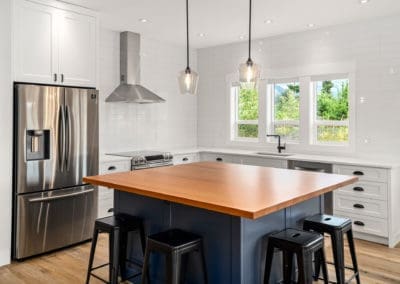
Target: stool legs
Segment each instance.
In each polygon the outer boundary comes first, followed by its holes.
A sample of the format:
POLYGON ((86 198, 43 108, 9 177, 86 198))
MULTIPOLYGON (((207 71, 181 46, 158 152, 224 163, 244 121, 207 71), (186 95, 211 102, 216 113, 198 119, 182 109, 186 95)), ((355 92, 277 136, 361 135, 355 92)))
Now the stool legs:
POLYGON ((151 250, 148 246, 145 252, 143 265, 142 272, 142 277, 141 284, 144 284, 149 283, 150 279, 149 272, 149 262, 150 258, 151 250))
POLYGON ((170 284, 179 284, 180 282, 181 262, 181 256, 174 252, 175 253, 169 254, 167 256, 167 283, 170 284))
POLYGON ((204 282, 206 284, 208 284, 208 276, 206 264, 204 250, 204 246, 203 242, 201 242, 200 249, 200 251, 199 251, 201 259, 203 272, 204 282))
POLYGON ((313 274, 312 267, 312 254, 303 251, 298 253, 297 252, 298 268, 299 273, 298 278, 298 283, 301 284, 307 284, 312 283, 313 279, 312 274, 313 274))
POLYGON ((344 249, 343 236, 342 232, 338 231, 339 232, 335 232, 332 236, 332 244, 333 254, 335 266, 336 278, 336 282, 339 284, 344 284, 345 282, 345 272, 344 253, 344 249))
POLYGON ((93 264, 93 262, 95 254, 96 246, 99 232, 98 230, 94 230, 93 236, 90 253, 88 268, 87 275, 86 284, 88 284, 90 280, 91 275, 91 271, 93 264))
POLYGON ((292 281, 293 260, 293 253, 289 252, 284 252, 283 255, 284 274, 284 284, 290 284, 292 281))
POLYGON ((268 284, 269 282, 272 266, 273 257, 274 253, 274 249, 272 245, 269 243, 268 242, 267 249, 266 260, 265 265, 264 280, 264 284, 268 284))
POLYGON ((354 272, 356 274, 355 278, 356 277, 357 284, 360 284, 360 277, 359 273, 358 266, 355 249, 353 235, 352 230, 350 230, 347 232, 347 236, 349 247, 350 252, 352 260, 354 272))
POLYGON ((118 245, 120 240, 120 236, 119 228, 114 228, 113 232, 110 234, 109 239, 109 249, 110 263, 109 270, 110 284, 117 284, 118 282, 119 266, 119 252, 118 245))

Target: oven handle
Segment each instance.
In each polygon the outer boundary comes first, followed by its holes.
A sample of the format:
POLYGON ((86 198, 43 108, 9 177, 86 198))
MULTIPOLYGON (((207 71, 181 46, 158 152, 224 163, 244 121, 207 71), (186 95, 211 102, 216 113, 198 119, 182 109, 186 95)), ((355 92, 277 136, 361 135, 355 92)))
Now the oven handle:
POLYGON ((90 193, 94 191, 95 189, 93 188, 91 189, 73 193, 65 194, 66 195, 55 196, 40 198, 32 198, 28 200, 28 201, 32 203, 37 202, 43 202, 50 201, 67 198, 71 197, 78 196, 90 193))

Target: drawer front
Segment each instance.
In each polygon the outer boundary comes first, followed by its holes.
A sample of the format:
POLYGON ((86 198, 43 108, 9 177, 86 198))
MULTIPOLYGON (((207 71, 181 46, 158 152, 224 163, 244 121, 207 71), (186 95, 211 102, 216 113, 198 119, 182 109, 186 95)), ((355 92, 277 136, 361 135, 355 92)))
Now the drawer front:
POLYGON ((286 163, 287 162, 279 159, 260 158, 258 157, 244 157, 243 160, 243 164, 250 165, 268 167, 281 168, 285 168, 286 163))
POLYGON ((241 164, 242 162, 242 160, 240 156, 230 155, 226 154, 212 153, 201 153, 201 161, 213 161, 230 163, 234 163, 241 164))
POLYGON ((385 237, 389 236, 388 235, 388 226, 387 221, 388 220, 358 215, 354 214, 349 214, 346 212, 335 210, 334 213, 337 216, 350 218, 352 221, 352 227, 355 232, 359 232, 369 234, 385 237))
POLYGON ((196 162, 199 160, 198 155, 199 154, 193 153, 192 154, 176 155, 174 155, 173 160, 173 164, 176 165, 190 163, 196 162))
POLYGON ((387 201, 368 199, 354 197, 350 197, 346 195, 342 195, 340 192, 336 192, 334 200, 335 200, 334 206, 335 210, 343 211, 347 212, 351 214, 361 215, 379 218, 387 218, 388 213, 387 210, 388 204, 387 206, 387 201))
POLYGON ((100 165, 100 173, 102 174, 106 174, 119 172, 130 171, 131 163, 130 161, 120 161, 116 162, 105 162, 100 165))
POLYGON ((360 181, 354 184, 346 186, 337 191, 339 194, 349 196, 360 198, 368 198, 378 200, 387 200, 388 194, 388 185, 385 183, 381 183, 364 181, 360 181))
POLYGON ((334 167, 334 172, 338 174, 347 175, 351 175, 356 176, 358 177, 360 181, 370 181, 387 182, 388 180, 388 171, 387 169, 379 168, 368 167, 356 166, 350 166, 338 165, 334 167))

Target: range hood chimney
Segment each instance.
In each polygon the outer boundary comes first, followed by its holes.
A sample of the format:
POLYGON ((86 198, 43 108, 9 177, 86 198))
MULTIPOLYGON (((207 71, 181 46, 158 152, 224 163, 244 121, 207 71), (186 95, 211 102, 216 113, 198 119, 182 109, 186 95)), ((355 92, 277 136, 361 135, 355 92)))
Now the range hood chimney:
POLYGON ((122 32, 120 35, 120 78, 121 82, 119 86, 106 98, 106 102, 116 102, 139 103, 156 103, 165 102, 165 100, 140 84, 140 35, 132 32, 122 32))

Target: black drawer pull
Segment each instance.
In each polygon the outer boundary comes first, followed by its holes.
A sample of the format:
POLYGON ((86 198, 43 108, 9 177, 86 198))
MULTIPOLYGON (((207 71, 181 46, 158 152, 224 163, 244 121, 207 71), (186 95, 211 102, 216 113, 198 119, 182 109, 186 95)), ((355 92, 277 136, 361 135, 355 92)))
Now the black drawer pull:
POLYGON ((362 176, 365 174, 361 171, 355 171, 354 170, 353 175, 362 176))
POLYGON ((189 160, 187 157, 185 157, 181 160, 185 162, 189 160))
POLYGON ((354 224, 358 226, 365 226, 365 224, 363 222, 359 221, 354 221, 354 224))
POLYGON ((106 211, 109 213, 113 213, 114 212, 114 208, 110 208, 106 211))
POLYGON ((219 157, 215 159, 217 160, 215 161, 222 162, 223 160, 223 159, 219 157))
POLYGON ((354 208, 363 209, 365 208, 364 205, 360 204, 354 204, 353 206, 354 208))
POLYGON ((360 187, 354 187, 353 189, 354 191, 363 192, 364 190, 364 188, 360 187))
POLYGON ((109 168, 108 166, 108 171, 112 171, 117 169, 116 168, 115 166, 110 166, 109 168))

